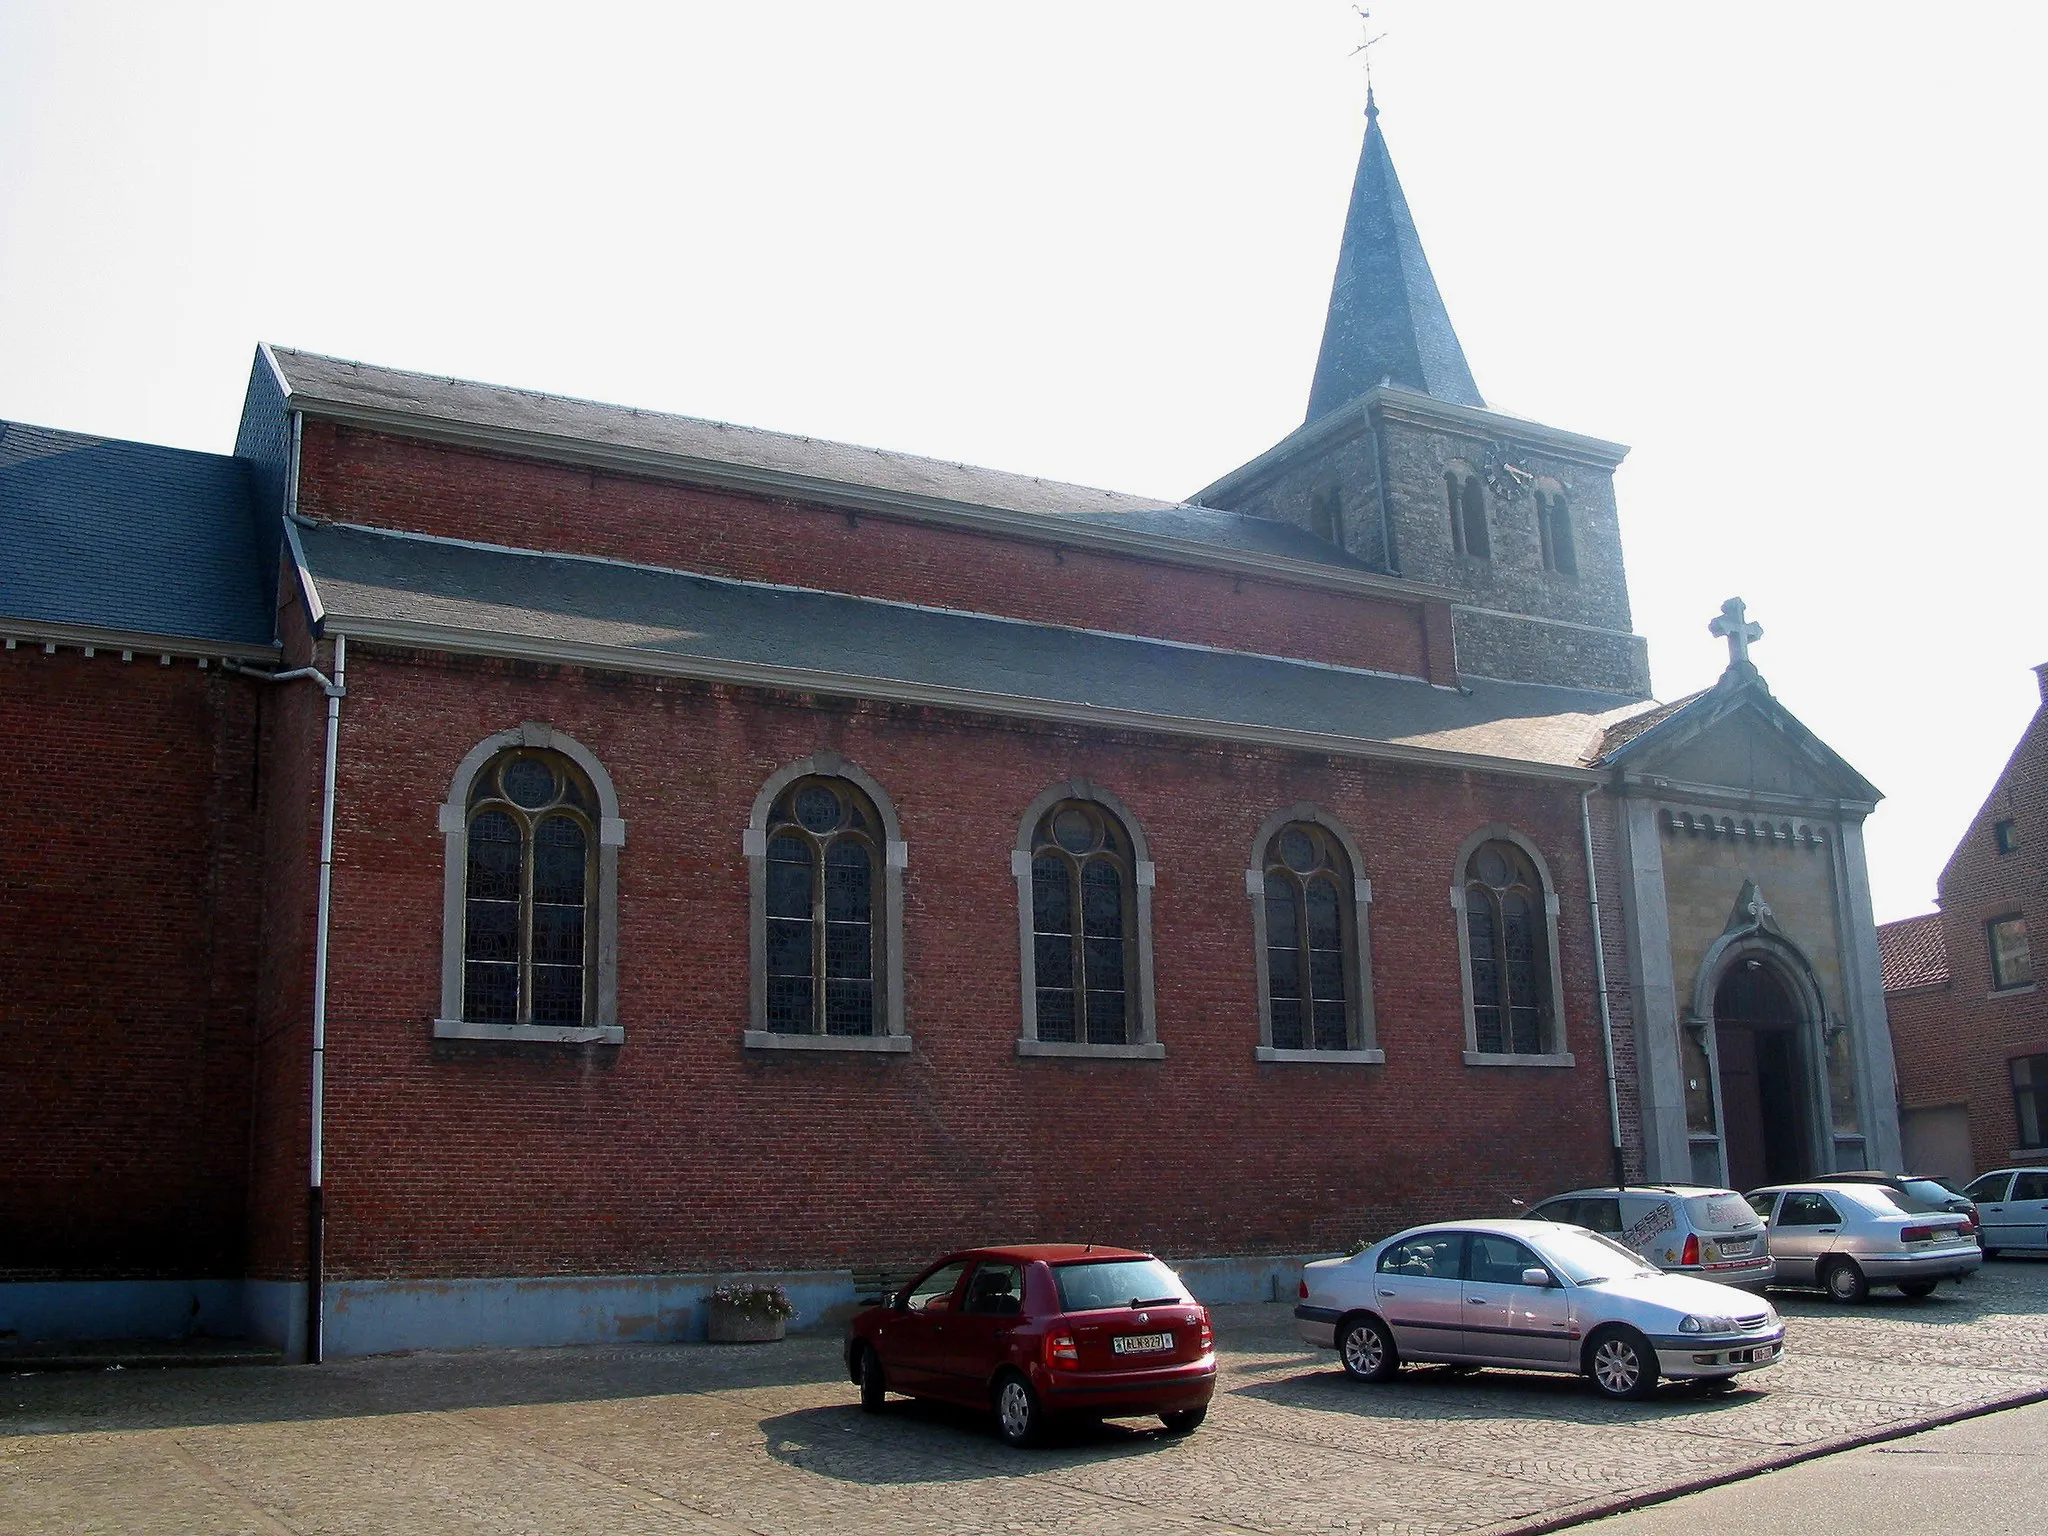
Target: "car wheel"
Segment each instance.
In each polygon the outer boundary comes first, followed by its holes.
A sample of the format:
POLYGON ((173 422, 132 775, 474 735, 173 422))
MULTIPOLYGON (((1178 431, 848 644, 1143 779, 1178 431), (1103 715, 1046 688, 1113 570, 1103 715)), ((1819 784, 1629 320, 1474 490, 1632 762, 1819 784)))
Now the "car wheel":
POLYGON ((1846 1304, 1860 1303, 1868 1297, 1868 1284, 1860 1268, 1850 1259, 1833 1260, 1822 1273, 1822 1284, 1832 1300, 1846 1304))
POLYGON ((1902 1282, 1898 1288, 1904 1296, 1915 1300, 1922 1299, 1933 1294, 1937 1287, 1938 1281, 1924 1280, 1921 1281, 1902 1282))
POLYGON ((1161 1418, 1167 1433, 1174 1436, 1182 1436, 1193 1432, 1206 1419, 1207 1405, 1193 1409, 1161 1413, 1161 1418))
POLYGON ((1633 1329, 1614 1326, 1597 1331, 1588 1342, 1586 1353, 1586 1372, 1602 1395, 1616 1399, 1643 1399, 1654 1393, 1657 1380, 1656 1356, 1645 1338, 1633 1329))
POLYGON ((862 1409, 870 1413, 880 1413, 884 1408, 887 1390, 883 1367, 878 1353, 871 1345, 863 1346, 859 1360, 859 1374, 860 1402, 862 1409))
POLYGON ((1390 1334, 1378 1319, 1367 1315, 1348 1319, 1339 1330, 1337 1344, 1341 1362, 1346 1373, 1357 1380, 1377 1382, 1390 1379, 1399 1367, 1399 1360, 1390 1334))
POLYGON ((1045 1424, 1045 1413, 1033 1389, 1023 1376, 1011 1371, 1000 1378, 996 1388, 995 1405, 998 1427, 1003 1439, 1011 1445, 1021 1447, 1035 1444, 1042 1438, 1045 1424))

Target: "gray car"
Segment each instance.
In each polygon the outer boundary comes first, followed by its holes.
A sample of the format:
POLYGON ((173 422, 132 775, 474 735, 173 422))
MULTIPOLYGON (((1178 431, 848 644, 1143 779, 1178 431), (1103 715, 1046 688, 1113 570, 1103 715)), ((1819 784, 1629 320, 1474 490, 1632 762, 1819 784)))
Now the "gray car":
POLYGON ((1778 1284, 1821 1287, 1835 1300, 1851 1304, 1863 1300, 1872 1286, 1894 1286, 1910 1298, 1929 1296, 1943 1278, 1959 1280, 1982 1266, 1982 1252, 1966 1215, 1934 1210, 1880 1185, 1815 1183, 1772 1186, 1750 1192, 1745 1198, 1769 1226, 1769 1247, 1778 1269, 1778 1284))
POLYGON ((2048 1248, 2048 1167, 2005 1168, 1984 1174, 1967 1186, 1966 1195, 1977 1203, 1981 1223, 1980 1239, 1984 1257, 1989 1258, 2006 1249, 2037 1252, 2048 1248))
POLYGON ((1739 1193, 1710 1186, 1664 1184, 1581 1189, 1543 1201, 1528 1213, 1532 1218, 1581 1226, 1621 1242, 1660 1269, 1760 1291, 1775 1278, 1776 1270, 1767 1248, 1765 1227, 1739 1193))
POLYGON ((1305 1265, 1296 1315, 1299 1336, 1310 1344, 1337 1350, 1345 1372, 1360 1380, 1387 1380, 1403 1363, 1432 1361, 1587 1375, 1602 1394, 1623 1399, 1649 1396, 1660 1376, 1726 1385, 1735 1375, 1775 1363, 1782 1353, 1783 1325, 1769 1302, 1722 1284, 1663 1273, 1624 1246, 1581 1227, 1527 1219, 1441 1223, 1409 1229, 1347 1258, 1305 1265))

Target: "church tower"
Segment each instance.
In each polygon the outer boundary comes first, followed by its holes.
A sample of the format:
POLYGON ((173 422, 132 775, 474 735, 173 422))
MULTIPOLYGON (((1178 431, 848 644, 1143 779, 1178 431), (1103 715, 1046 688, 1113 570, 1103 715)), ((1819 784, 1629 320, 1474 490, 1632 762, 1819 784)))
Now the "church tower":
POLYGON ((1612 482, 1626 447, 1517 418, 1486 406, 1428 262, 1369 93, 1364 134, 1304 425, 1272 448, 1195 495, 1198 503, 1296 524, 1336 544, 1369 568, 1441 590, 1452 599, 1458 670, 1462 675, 1601 690, 1632 698, 1650 694, 1646 644, 1633 632, 1612 482))

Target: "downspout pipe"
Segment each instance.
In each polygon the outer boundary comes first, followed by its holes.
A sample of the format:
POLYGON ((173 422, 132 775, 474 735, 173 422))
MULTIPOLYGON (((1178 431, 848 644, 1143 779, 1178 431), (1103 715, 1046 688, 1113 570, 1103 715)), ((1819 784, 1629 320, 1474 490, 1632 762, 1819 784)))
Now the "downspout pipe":
POLYGON ((1613 1171, 1616 1188, 1626 1188, 1626 1173, 1612 1025, 1589 801, 1594 790, 1590 786, 1582 792, 1581 819, 1598 1007, 1601 1030, 1609 1112, 1613 1171))
POLYGON ((224 669, 267 682, 282 683, 308 678, 318 684, 326 698, 326 723, 322 785, 320 860, 317 892, 310 1090, 310 1134, 308 1198, 308 1295, 306 1321, 306 1363, 320 1363, 324 1357, 324 1215, 323 1192, 324 1152, 324 1062, 332 871, 340 703, 346 695, 346 635, 337 633, 333 638, 333 678, 311 665, 274 673, 223 659, 224 669))

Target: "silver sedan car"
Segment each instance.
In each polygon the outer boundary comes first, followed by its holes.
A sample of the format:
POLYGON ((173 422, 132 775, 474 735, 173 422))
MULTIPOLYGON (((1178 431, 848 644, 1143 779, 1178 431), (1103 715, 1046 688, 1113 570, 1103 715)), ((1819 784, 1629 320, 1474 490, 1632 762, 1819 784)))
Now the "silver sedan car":
POLYGON ((1345 1372, 1361 1380, 1386 1380, 1404 1363, 1418 1361, 1497 1366, 1586 1375, 1601 1393, 1616 1398, 1648 1397, 1660 1376, 1725 1384, 1738 1374, 1772 1364, 1782 1356, 1783 1324, 1770 1304, 1726 1285, 1661 1272, 1618 1243, 1580 1227, 1537 1219, 1438 1223, 1402 1232, 1348 1258, 1305 1265, 1295 1317, 1305 1342, 1337 1350, 1345 1372))
POLYGON ((1863 1301, 1872 1286, 1895 1286, 1908 1298, 1930 1295, 1942 1278, 1959 1280, 1982 1266, 1982 1251, 1967 1215, 1935 1209, 1880 1185, 1819 1183, 1772 1186, 1750 1192, 1745 1198, 1769 1226, 1769 1247, 1782 1285, 1816 1286, 1844 1304, 1863 1301))

